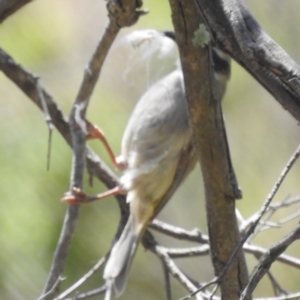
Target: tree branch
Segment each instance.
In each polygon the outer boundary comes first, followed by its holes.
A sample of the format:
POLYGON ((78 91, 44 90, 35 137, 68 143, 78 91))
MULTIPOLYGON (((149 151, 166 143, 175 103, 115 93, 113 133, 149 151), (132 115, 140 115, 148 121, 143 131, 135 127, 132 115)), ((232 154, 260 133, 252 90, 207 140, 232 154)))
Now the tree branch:
POLYGON ((267 90, 271 93, 274 97, 296 120, 300 121, 300 71, 299 67, 286 52, 267 35, 253 17, 247 8, 243 0, 228 0, 224 1, 218 0, 195 0, 203 13, 205 17, 206 24, 215 42, 219 47, 227 52, 240 64, 267 90))
MULTIPOLYGON (((100 70, 108 50, 118 31, 118 28, 114 22, 110 22, 109 28, 105 32, 100 41, 85 73, 83 82, 70 114, 70 125, 73 150, 73 159, 70 183, 71 188, 76 187, 82 188, 82 184, 85 164, 85 144, 86 134, 78 124, 78 120, 77 116, 80 105, 84 104, 83 108, 86 108, 91 94, 99 76, 100 70)), ((49 274, 43 293, 47 293, 48 290, 52 288, 53 284, 62 273, 64 269, 65 262, 76 226, 79 213, 79 205, 70 205, 67 210, 60 236, 54 255, 49 274)), ((82 119, 85 119, 85 109, 81 109, 80 114, 82 119)), ((59 290, 59 285, 57 288, 57 294, 59 290)), ((48 300, 47 296, 44 300, 48 300)))
MULTIPOLYGON (((231 255, 236 248, 240 239, 235 213, 235 199, 241 196, 236 181, 230 157, 220 102, 215 93, 216 84, 210 58, 210 47, 206 46, 202 48, 192 43, 200 24, 205 24, 201 10, 196 6, 194 1, 182 0, 170 0, 173 22, 176 34, 176 40, 179 47, 182 66, 184 75, 187 98, 194 135, 194 140, 200 162, 204 182, 206 207, 211 253, 214 269, 217 276, 221 273, 231 255)), ((221 284, 222 299, 237 299, 246 285, 248 280, 247 267, 241 250, 236 259, 232 264, 221 284)))
MULTIPOLYGON (((41 91, 47 104, 52 121, 56 128, 65 139, 68 144, 71 145, 71 139, 69 125, 65 117, 53 98, 44 88, 39 85, 38 77, 28 71, 18 64, 4 51, 0 48, 0 68, 6 76, 10 79, 42 110, 43 110, 39 96, 41 91)), ((87 148, 85 153, 86 155, 87 167, 90 173, 97 177, 101 181, 110 189, 118 184, 118 179, 108 167, 100 159, 94 152, 87 148)), ((128 207, 126 203, 124 195, 116 195, 122 214, 121 220, 125 223, 124 219, 128 214, 128 207)), ((121 222, 119 226, 122 226, 121 222)))
POLYGON ((292 232, 287 236, 285 237, 279 242, 273 246, 271 246, 267 253, 261 258, 257 267, 248 284, 242 294, 240 300, 244 300, 245 299, 250 295, 251 295, 258 283, 261 279, 267 272, 270 268, 273 263, 278 257, 281 254, 287 249, 287 247, 291 245, 295 240, 300 239, 300 227, 298 227, 292 232))
MULTIPOLYGON (((277 261, 281 262, 287 265, 300 269, 300 259, 284 254, 281 254, 281 255, 277 257, 277 261)), ((261 256, 266 255, 268 250, 264 248, 254 245, 248 244, 244 244, 243 249, 248 253, 261 256)))
POLYGON ((164 278, 164 282, 165 290, 166 300, 172 300, 172 292, 170 278, 170 274, 168 269, 165 263, 163 261, 162 263, 164 278))
POLYGON ((288 295, 284 295, 276 297, 259 298, 254 298, 254 300, 299 300, 300 294, 300 292, 296 293, 292 293, 288 295))
POLYGON ((157 231, 173 237, 177 239, 181 239, 195 242, 199 243, 203 243, 207 244, 208 243, 208 239, 207 235, 202 234, 197 228, 194 229, 189 231, 182 228, 171 225, 159 220, 155 219, 154 219, 149 226, 149 227, 154 229, 157 231))
MULTIPOLYGON (((84 77, 80 88, 71 111, 69 121, 72 140, 73 154, 70 186, 71 190, 75 187, 82 189, 85 163, 85 154, 86 150, 85 143, 87 132, 85 126, 85 116, 89 101, 99 77, 102 66, 110 48, 121 27, 133 25, 138 19, 143 12, 137 11, 137 2, 134 0, 123 0, 119 2, 109 1, 107 7, 109 14, 109 21, 90 61, 84 73, 84 77)), ((49 276, 44 289, 44 293, 51 289, 54 283, 63 271, 67 255, 71 241, 76 225, 79 214, 79 205, 70 205, 67 210, 59 241, 56 248, 50 271, 49 276)), ((45 300, 48 300, 46 296, 45 300)))
POLYGON ((91 270, 90 270, 84 275, 75 283, 65 291, 58 296, 55 300, 61 300, 73 292, 86 282, 90 277, 94 275, 96 271, 98 271, 101 266, 105 263, 107 256, 103 257, 95 264, 91 270))
MULTIPOLYGON (((155 247, 150 250, 159 257, 172 275, 175 278, 190 292, 194 292, 197 288, 197 287, 193 285, 191 281, 182 273, 176 265, 170 258, 166 252, 163 246, 157 245, 155 247)), ((196 294, 195 298, 198 300, 203 300, 203 299, 200 292, 199 294, 196 294)))

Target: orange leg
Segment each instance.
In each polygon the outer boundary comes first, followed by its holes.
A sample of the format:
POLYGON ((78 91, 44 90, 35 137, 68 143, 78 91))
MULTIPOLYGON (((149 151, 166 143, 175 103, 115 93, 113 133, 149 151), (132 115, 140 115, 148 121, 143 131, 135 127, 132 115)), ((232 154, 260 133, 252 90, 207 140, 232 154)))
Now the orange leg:
POLYGON ((117 160, 107 140, 106 139, 104 134, 102 130, 88 121, 86 119, 87 129, 87 139, 99 139, 103 144, 108 153, 111 160, 115 168, 116 168, 121 171, 125 169, 126 165, 125 164, 122 160, 117 160))
POLYGON ((62 198, 62 201, 67 203, 70 204, 84 204, 103 199, 114 195, 123 194, 126 192, 119 187, 116 187, 103 193, 98 194, 94 196, 89 196, 83 192, 83 191, 78 188, 73 188, 74 195, 72 195, 66 196, 62 198))

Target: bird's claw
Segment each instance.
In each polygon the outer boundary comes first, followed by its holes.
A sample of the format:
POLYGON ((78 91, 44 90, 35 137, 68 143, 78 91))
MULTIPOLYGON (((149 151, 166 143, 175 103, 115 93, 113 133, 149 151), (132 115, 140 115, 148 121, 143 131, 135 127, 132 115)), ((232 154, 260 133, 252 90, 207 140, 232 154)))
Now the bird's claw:
POLYGON ((68 195, 64 196, 61 200, 69 204, 79 204, 86 203, 90 202, 90 197, 80 189, 75 187, 71 190, 73 190, 73 194, 72 195, 68 195))

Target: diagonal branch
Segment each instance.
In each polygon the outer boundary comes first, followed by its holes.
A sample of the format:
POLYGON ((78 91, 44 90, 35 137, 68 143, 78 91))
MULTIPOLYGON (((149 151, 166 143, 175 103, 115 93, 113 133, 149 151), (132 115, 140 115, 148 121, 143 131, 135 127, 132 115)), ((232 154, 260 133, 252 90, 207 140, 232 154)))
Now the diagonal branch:
POLYGON ((100 267, 104 264, 106 260, 106 256, 104 256, 95 264, 91 270, 90 270, 85 274, 76 282, 70 287, 65 291, 62 293, 57 297, 53 300, 61 300, 66 298, 66 296, 67 296, 76 290, 87 281, 90 277, 94 275, 96 271, 98 271, 100 267))
MULTIPOLYGON (((188 291, 190 292, 194 292, 198 289, 197 288, 193 283, 177 266, 169 256, 165 247, 159 245, 149 231, 147 232, 146 232, 142 240, 142 242, 145 248, 150 250, 153 253, 161 260, 163 264, 167 269, 170 274, 179 281, 182 286, 188 291)), ((197 300, 203 300, 201 293, 200 293, 195 296, 197 300)))
POLYGON ((257 267, 248 284, 242 294, 240 300, 245 300, 249 294, 250 296, 261 279, 267 272, 278 257, 281 254, 296 240, 300 239, 300 226, 292 232, 275 245, 271 246, 267 253, 261 258, 257 267))
POLYGON ((228 0, 224 1, 218 0, 195 0, 205 17, 207 27, 218 46, 227 52, 240 64, 267 90, 271 93, 274 97, 296 120, 300 121, 300 68, 295 62, 280 46, 276 44, 260 26, 246 6, 243 0, 228 0))

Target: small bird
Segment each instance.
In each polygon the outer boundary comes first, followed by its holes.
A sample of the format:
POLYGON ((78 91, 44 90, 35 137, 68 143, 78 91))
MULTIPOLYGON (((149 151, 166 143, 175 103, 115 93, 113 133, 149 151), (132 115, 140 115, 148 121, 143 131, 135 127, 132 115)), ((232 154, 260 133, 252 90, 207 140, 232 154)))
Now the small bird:
POLYGON ((158 213, 170 198, 180 184, 193 169, 197 161, 196 155, 192 140, 192 134, 189 124, 187 106, 185 99, 182 74, 181 70, 176 70, 152 86, 140 99, 131 116, 125 131, 122 142, 122 160, 125 167, 120 180, 122 190, 127 191, 127 200, 130 206, 130 214, 129 219, 120 238, 113 247, 103 275, 104 279, 108 281, 113 281, 115 289, 117 295, 121 294, 124 289, 132 259, 135 253, 138 243, 148 224, 158 213))
MULTIPOLYGON (((121 154, 114 162, 123 172, 119 186, 104 195, 110 195, 122 192, 127 193, 127 201, 130 206, 130 215, 126 225, 119 239, 114 245, 112 249, 104 271, 103 277, 106 281, 108 286, 113 286, 117 297, 124 291, 127 282, 131 264, 139 242, 149 223, 160 211, 170 199, 176 190, 196 165, 197 157, 193 142, 188 110, 186 101, 182 69, 178 68, 151 86, 139 100, 129 120, 122 139, 121 154)), ((216 78, 219 84, 220 93, 223 94, 230 74, 230 58, 225 53, 213 48, 213 61, 216 78)), ((83 194, 78 190, 78 195, 82 197, 82 202, 92 201, 103 197, 103 194, 97 195, 86 200, 83 194)), ((160 34, 175 41, 175 34, 169 30, 160 34)), ((71 197, 65 197, 65 201, 71 203, 80 202, 71 197)))
MULTIPOLYGON (((127 191, 127 200, 130 205, 130 216, 121 236, 113 247, 108 261, 105 268, 103 277, 107 283, 113 285, 117 296, 121 295, 125 288, 131 264, 139 242, 149 222, 155 217, 168 201, 179 186, 196 165, 197 159, 192 139, 192 133, 189 120, 189 115, 185 95, 183 76, 181 68, 177 69, 150 87, 138 102, 130 118, 124 133, 122 143, 122 155, 119 159, 125 167, 120 180, 122 189, 127 191)), ((230 74, 230 57, 215 48, 213 54, 214 67, 219 85, 220 93, 223 94, 230 74)), ((175 34, 169 31, 162 34, 175 40, 175 34)))

